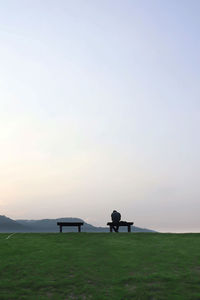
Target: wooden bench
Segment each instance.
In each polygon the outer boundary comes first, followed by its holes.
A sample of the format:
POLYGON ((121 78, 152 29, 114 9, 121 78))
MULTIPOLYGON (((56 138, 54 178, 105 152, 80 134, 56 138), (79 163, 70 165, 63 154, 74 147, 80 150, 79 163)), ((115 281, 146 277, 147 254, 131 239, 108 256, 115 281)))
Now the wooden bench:
MULTIPOLYGON (((119 223, 119 227, 122 226, 127 226, 128 232, 131 232, 131 225, 135 224, 133 223, 135 222, 130 222, 120 221, 119 223)), ((113 227, 112 229, 113 223, 114 222, 109 222, 106 224, 110 226, 110 232, 112 232, 113 227)))
POLYGON ((85 223, 81 222, 57 222, 57 225, 60 226, 60 233, 62 233, 62 227, 65 226, 77 226, 78 228, 78 232, 81 232, 81 226, 85 223))

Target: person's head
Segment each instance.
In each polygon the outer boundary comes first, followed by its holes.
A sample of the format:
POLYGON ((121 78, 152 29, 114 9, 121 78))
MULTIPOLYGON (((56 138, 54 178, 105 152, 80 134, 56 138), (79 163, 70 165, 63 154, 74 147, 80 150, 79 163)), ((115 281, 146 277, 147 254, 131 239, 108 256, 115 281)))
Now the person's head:
POLYGON ((114 210, 113 209, 113 213, 116 213, 118 211, 114 210))

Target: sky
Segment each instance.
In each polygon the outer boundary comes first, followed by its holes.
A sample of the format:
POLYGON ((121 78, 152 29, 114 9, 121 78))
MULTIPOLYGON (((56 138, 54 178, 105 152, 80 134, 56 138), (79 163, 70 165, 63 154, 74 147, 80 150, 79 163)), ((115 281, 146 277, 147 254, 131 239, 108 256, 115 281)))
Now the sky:
POLYGON ((67 217, 78 217, 93 225, 104 226, 110 219, 110 215, 114 209, 120 212, 123 220, 135 222, 135 226, 152 229, 162 232, 200 232, 200 141, 199 137, 200 119, 200 41, 199 37, 200 25, 200 2, 196 0, 142 0, 56 0, 0 0, 0 214, 15 219, 37 219, 67 217))

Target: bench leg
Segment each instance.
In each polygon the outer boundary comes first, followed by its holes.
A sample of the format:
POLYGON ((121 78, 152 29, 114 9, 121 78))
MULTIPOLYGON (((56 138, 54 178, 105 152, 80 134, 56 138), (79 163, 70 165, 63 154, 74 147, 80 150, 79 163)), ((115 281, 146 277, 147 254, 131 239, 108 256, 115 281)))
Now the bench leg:
POLYGON ((131 227, 132 226, 128 225, 128 232, 131 232, 131 227))
POLYGON ((62 225, 60 225, 60 233, 62 233, 62 225))
POLYGON ((78 225, 78 232, 81 232, 81 227, 82 226, 78 225))

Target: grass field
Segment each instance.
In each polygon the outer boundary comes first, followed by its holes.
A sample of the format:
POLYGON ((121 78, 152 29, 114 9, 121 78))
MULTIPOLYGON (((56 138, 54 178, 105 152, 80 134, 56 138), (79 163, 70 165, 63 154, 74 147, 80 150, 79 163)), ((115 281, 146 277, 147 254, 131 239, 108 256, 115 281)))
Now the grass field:
POLYGON ((14 235, 7 239, 8 234, 0 234, 0 299, 69 299, 97 299, 101 300, 106 299, 124 300, 129 299, 200 299, 200 234, 181 234, 129 233, 74 233, 52 234, 19 234, 14 235))

